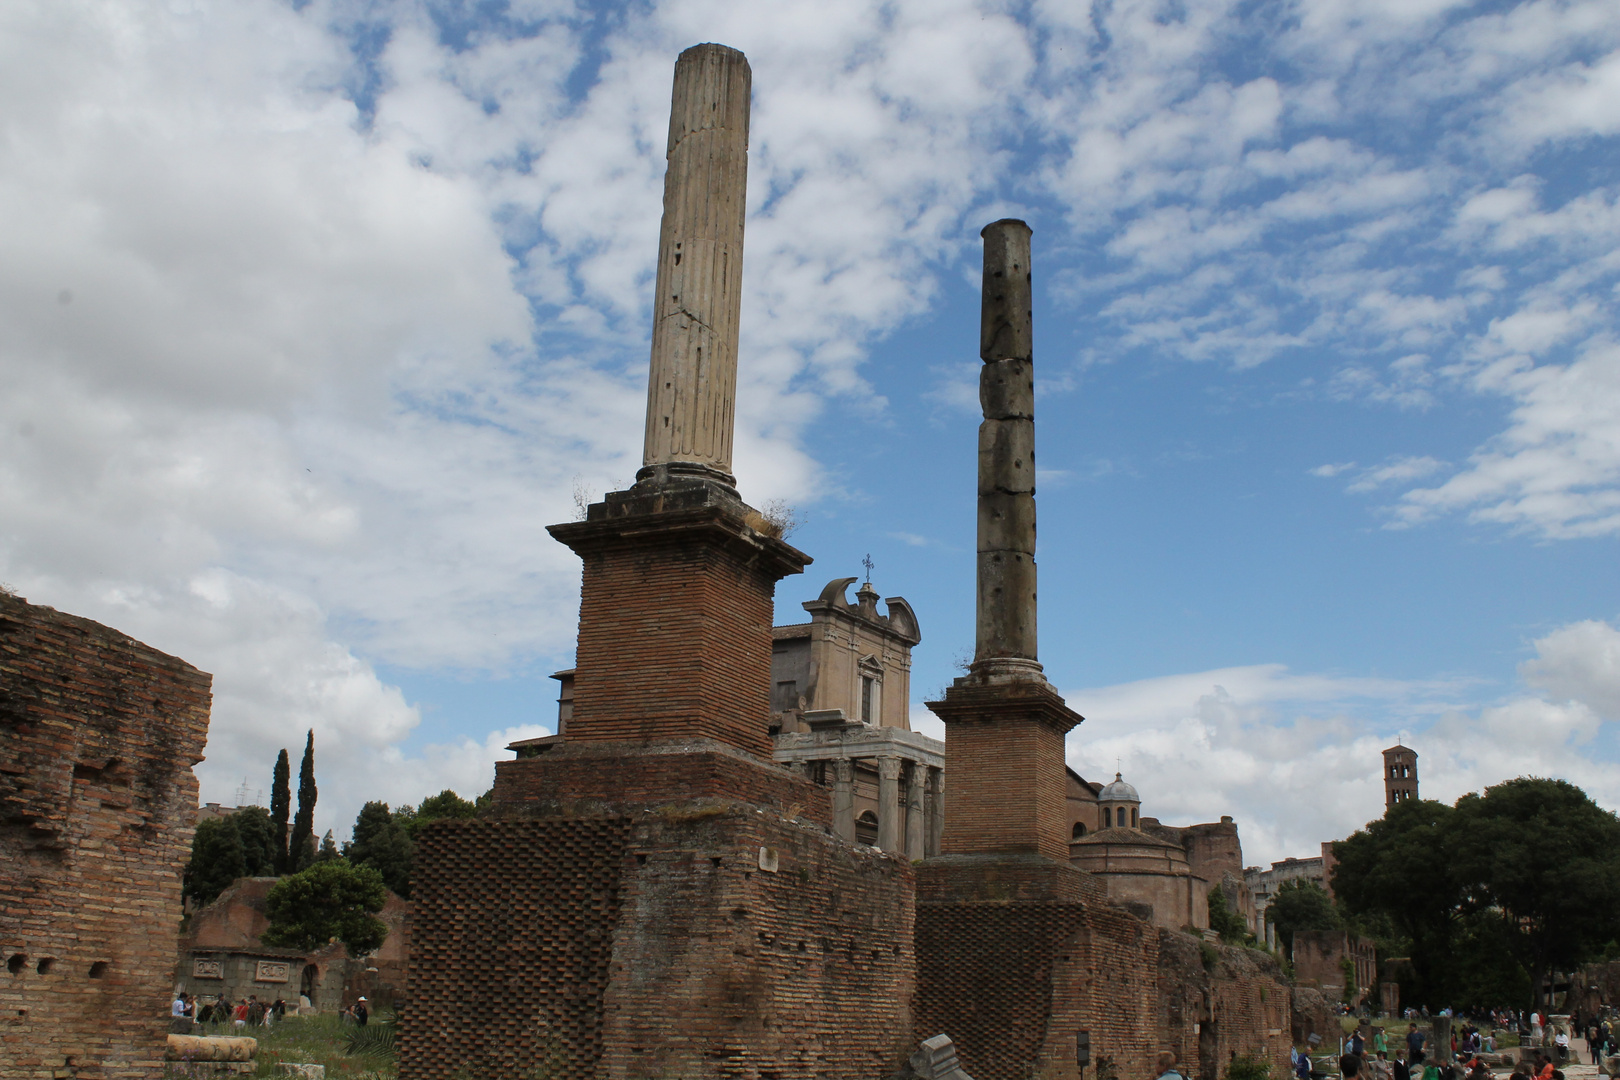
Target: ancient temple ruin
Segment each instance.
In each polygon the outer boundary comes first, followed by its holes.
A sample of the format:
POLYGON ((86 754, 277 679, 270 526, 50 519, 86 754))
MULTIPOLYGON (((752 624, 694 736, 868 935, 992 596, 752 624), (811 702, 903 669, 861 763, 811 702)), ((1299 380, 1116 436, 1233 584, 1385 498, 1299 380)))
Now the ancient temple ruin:
POLYGON ((1107 879, 1074 866, 1073 844, 1098 828, 1099 793, 1064 765, 1064 737, 1081 721, 1044 677, 1037 650, 1031 229, 1022 221, 1002 220, 985 228, 975 662, 931 707, 946 723, 945 747, 908 730, 902 677, 921 631, 909 606, 862 589, 848 602, 849 579, 836 579, 812 602, 810 630, 771 627, 775 584, 811 563, 737 493, 731 463, 751 71, 741 52, 708 43, 683 52, 675 70, 642 468, 634 485, 589 507, 585 519, 549 530, 582 558, 577 666, 564 676, 566 731, 515 745, 519 758, 498 764, 491 811, 481 820, 433 823, 419 836, 408 1006, 399 1037, 403 1080, 548 1074, 626 1078, 872 1078, 892 1076, 923 1040, 947 1033, 976 1080, 1078 1076, 1077 1041, 1116 1075, 1147 1075, 1159 1051, 1173 1050, 1198 1080, 1216 1080, 1232 1053, 1253 1053, 1287 1065, 1289 996, 1273 962, 1110 902, 1107 879), (856 807, 867 768, 876 818, 865 831, 856 807))

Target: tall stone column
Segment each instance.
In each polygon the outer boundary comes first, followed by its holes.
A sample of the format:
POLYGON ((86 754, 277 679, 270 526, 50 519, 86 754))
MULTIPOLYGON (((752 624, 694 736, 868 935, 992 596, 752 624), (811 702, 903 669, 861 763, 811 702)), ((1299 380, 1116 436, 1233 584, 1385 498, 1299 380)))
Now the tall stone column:
POLYGON ((877 846, 887 852, 902 852, 903 838, 899 783, 902 761, 896 756, 881 756, 877 760, 879 774, 878 795, 878 809, 879 829, 877 846))
POLYGON ((654 311, 643 463, 635 485, 588 507, 585 520, 550 527, 550 533, 582 556, 583 568, 574 704, 566 744, 678 742, 691 749, 702 738, 768 761, 773 751, 768 729, 773 593, 777 579, 801 571, 810 559, 783 541, 782 529, 742 502, 730 474, 751 78, 744 54, 719 44, 702 44, 683 51, 675 67, 654 311))
POLYGON ((855 826, 853 777, 853 762, 847 758, 840 758, 833 761, 834 775, 832 787, 832 809, 835 834, 847 842, 854 843, 856 835, 855 826))
MULTIPOLYGON (((954 681, 941 701, 927 703, 944 722, 952 780, 941 857, 963 857, 995 863, 1024 860, 1031 869, 1021 897, 1055 899, 1077 896, 1080 884, 1069 862, 1063 739, 1080 720, 1045 679, 1038 659, 1036 630, 1034 417, 1030 229, 1023 221, 1005 219, 985 226, 980 334, 982 423, 978 434, 976 655, 967 675, 954 681)), ((919 880, 920 890, 939 880, 932 871, 919 880)))
POLYGON ((1032 319, 1031 230, 1023 220, 1004 219, 984 227, 980 352, 982 361, 980 395, 984 420, 979 428, 978 483, 976 641, 973 671, 987 678, 1042 679, 1037 648, 1035 540, 1036 536, 1032 319))
POLYGON ((676 62, 656 282, 643 468, 637 480, 682 473, 704 475, 732 485, 731 462, 740 309, 751 76, 750 66, 742 52, 717 44, 701 44, 685 50, 676 62))
POLYGON ((941 853, 945 819, 943 769, 930 766, 927 771, 926 809, 927 819, 927 833, 925 843, 925 857, 935 856, 941 853))
POLYGON ((924 857, 924 790, 926 766, 918 762, 906 762, 905 768, 905 853, 908 859, 917 860, 924 857))

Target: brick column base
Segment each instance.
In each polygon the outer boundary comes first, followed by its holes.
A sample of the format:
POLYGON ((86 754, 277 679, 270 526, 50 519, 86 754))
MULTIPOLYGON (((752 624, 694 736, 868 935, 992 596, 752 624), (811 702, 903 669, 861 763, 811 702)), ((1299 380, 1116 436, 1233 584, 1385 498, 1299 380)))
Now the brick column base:
POLYGON ((1064 736, 1084 718, 1067 707, 1060 695, 1044 680, 988 682, 969 675, 948 688, 944 701, 926 703, 945 723, 949 784, 942 847, 943 855, 1034 854, 1067 865, 1070 839, 1067 829, 1064 736))
POLYGON ((589 507, 586 521, 553 526, 547 531, 580 555, 584 563, 570 743, 708 738, 769 761, 772 751, 768 729, 774 585, 783 576, 801 572, 811 559, 780 539, 781 530, 741 501, 729 486, 706 478, 670 476, 647 480, 589 507))

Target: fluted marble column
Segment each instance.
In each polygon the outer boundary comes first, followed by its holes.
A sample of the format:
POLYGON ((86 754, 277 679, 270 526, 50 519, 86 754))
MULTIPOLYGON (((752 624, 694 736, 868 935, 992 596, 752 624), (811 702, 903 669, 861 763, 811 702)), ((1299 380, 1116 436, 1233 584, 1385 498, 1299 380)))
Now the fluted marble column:
POLYGON ((984 418, 979 432, 976 631, 974 674, 982 677, 1043 680, 1037 649, 1035 541, 1036 537, 1032 321, 1031 228, 1022 220, 1004 219, 985 226, 981 321, 981 402, 984 418))
POLYGON ((903 829, 904 811, 900 798, 900 777, 902 762, 898 757, 885 755, 877 759, 879 779, 878 788, 878 811, 879 829, 877 846, 884 851, 899 853, 903 851, 904 835, 903 829))
POLYGON ((835 834, 847 842, 854 843, 856 836, 854 807, 853 762, 845 757, 833 761, 832 802, 835 834))
POLYGON ((641 481, 680 473, 706 475, 730 484, 741 287, 751 72, 742 52, 713 43, 694 46, 681 53, 675 69, 654 307, 649 392, 641 481))

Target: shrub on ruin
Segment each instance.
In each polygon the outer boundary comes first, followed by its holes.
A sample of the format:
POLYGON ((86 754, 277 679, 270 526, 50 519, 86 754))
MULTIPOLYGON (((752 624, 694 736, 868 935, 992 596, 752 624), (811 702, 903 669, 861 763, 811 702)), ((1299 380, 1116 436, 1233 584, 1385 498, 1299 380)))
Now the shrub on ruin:
POLYGON ((1270 1061, 1260 1054, 1236 1054, 1230 1060, 1223 1080, 1270 1080, 1272 1066, 1270 1061))
POLYGON ((1245 944, 1252 941, 1253 936, 1249 933, 1246 922, 1240 914, 1233 910, 1220 886, 1213 887, 1208 896, 1209 926, 1219 934, 1223 942, 1230 944, 1245 944))
POLYGON ((386 925, 375 917, 386 901, 386 892, 381 875, 372 867, 356 867, 341 859, 319 862, 278 882, 266 897, 266 912, 272 924, 260 939, 267 945, 313 951, 335 939, 343 942, 352 956, 358 957, 379 949, 388 935, 386 925))

